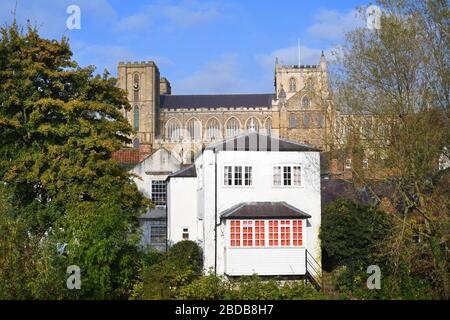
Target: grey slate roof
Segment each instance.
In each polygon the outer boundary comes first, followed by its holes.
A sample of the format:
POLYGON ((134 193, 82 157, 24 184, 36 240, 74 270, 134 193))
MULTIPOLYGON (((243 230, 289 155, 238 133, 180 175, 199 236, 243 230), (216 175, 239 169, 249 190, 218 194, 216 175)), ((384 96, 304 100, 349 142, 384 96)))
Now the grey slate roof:
POLYGON ((222 107, 226 108, 241 107, 271 107, 271 103, 275 96, 274 94, 219 94, 215 95, 160 95, 160 107, 164 109, 175 108, 217 108, 222 107))
POLYGON ((278 151, 282 152, 295 151, 310 151, 319 152, 321 150, 313 146, 299 143, 283 139, 281 139, 254 132, 250 132, 245 134, 236 136, 232 138, 210 145, 205 149, 210 150, 214 149, 228 151, 278 151))
POLYGON ((272 219, 270 218, 279 219, 303 219, 310 218, 310 215, 290 205, 285 202, 249 202, 245 203, 241 203, 230 208, 222 212, 220 215, 222 219, 272 219))
POLYGON ((192 164, 173 173, 168 176, 168 179, 175 177, 197 177, 195 165, 196 164, 192 164))

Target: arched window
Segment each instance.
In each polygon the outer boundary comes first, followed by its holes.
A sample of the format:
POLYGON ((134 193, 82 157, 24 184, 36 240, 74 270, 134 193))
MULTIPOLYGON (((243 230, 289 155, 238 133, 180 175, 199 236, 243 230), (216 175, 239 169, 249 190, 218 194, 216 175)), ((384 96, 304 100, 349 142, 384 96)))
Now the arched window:
POLYGON ((297 120, 295 114, 290 114, 289 119, 289 127, 292 128, 296 128, 297 126, 297 120))
POLYGON ((290 78, 289 83, 289 91, 291 92, 295 92, 296 90, 296 82, 295 78, 290 78))
POLYGON ((202 129, 201 123, 198 119, 192 118, 187 122, 186 129, 187 127, 187 131, 190 140, 200 140, 202 135, 201 134, 201 127, 202 129))
POLYGON ((226 135, 227 137, 231 137, 235 136, 239 134, 240 126, 239 121, 235 118, 231 118, 227 121, 226 130, 226 135))
POLYGON ((220 133, 220 126, 219 122, 216 118, 212 118, 208 120, 206 127, 206 138, 209 139, 215 139, 220 138, 221 134, 220 133))
POLYGON ((246 124, 247 131, 255 130, 253 131, 258 132, 259 132, 259 122, 257 118, 253 117, 252 117, 247 120, 247 126, 246 124))
POLYGON ((134 106, 133 113, 133 127, 135 131, 139 131, 139 108, 138 106, 134 106))
POLYGON ((317 120, 317 124, 319 128, 324 128, 325 122, 325 117, 323 115, 319 115, 319 116, 317 120))
POLYGON ((267 135, 271 135, 272 133, 272 120, 270 117, 266 119, 265 123, 265 127, 266 133, 267 135))
POLYGON ((308 128, 309 126, 310 121, 310 117, 308 115, 304 115, 303 118, 303 124, 304 128, 308 128))
POLYGON ((135 138, 133 141, 133 148, 134 148, 138 149, 140 146, 140 142, 138 138, 135 138))
POLYGON ((303 97, 302 102, 302 106, 305 110, 306 109, 310 107, 310 100, 306 95, 305 97, 303 97))
POLYGON ((135 73, 133 79, 133 85, 134 97, 134 101, 138 101, 139 99, 139 91, 140 87, 139 82, 139 74, 137 73, 135 73))
POLYGON ((166 138, 171 141, 179 140, 181 137, 182 136, 181 131, 181 127, 180 123, 177 119, 173 118, 166 123, 166 127, 167 133, 166 138))

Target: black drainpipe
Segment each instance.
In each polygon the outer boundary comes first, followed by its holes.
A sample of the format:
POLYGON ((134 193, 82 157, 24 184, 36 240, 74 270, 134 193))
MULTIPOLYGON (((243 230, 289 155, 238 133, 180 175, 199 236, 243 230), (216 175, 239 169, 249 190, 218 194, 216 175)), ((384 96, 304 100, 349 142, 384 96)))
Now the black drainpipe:
POLYGON ((215 240, 215 251, 214 270, 216 276, 217 274, 217 150, 218 149, 214 148, 215 160, 215 164, 214 162, 215 168, 214 167, 215 173, 215 211, 214 209, 215 215, 215 225, 214 229, 215 235, 214 234, 215 240))

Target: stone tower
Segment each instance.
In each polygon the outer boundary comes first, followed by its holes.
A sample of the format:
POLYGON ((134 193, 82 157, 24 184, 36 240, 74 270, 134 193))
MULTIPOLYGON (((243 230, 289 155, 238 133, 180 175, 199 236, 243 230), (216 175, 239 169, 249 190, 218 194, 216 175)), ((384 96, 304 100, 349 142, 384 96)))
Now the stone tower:
POLYGON ((130 111, 125 111, 124 116, 126 117, 136 133, 131 137, 134 147, 150 152, 154 143, 155 138, 159 133, 159 111, 160 89, 160 75, 157 65, 152 61, 146 62, 132 62, 119 62, 118 71, 118 87, 127 91, 127 96, 132 108, 130 111))

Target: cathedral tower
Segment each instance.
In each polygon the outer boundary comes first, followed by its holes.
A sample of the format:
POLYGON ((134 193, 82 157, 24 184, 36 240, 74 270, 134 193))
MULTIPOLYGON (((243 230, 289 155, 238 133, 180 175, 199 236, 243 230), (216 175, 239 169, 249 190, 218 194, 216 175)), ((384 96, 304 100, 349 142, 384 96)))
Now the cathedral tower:
POLYGON ((155 138, 159 133, 159 112, 160 90, 160 75, 157 65, 152 61, 127 63, 119 62, 118 71, 118 87, 127 91, 127 96, 132 108, 130 111, 125 111, 125 117, 126 117, 136 133, 131 137, 135 148, 145 149, 151 151, 155 138))

